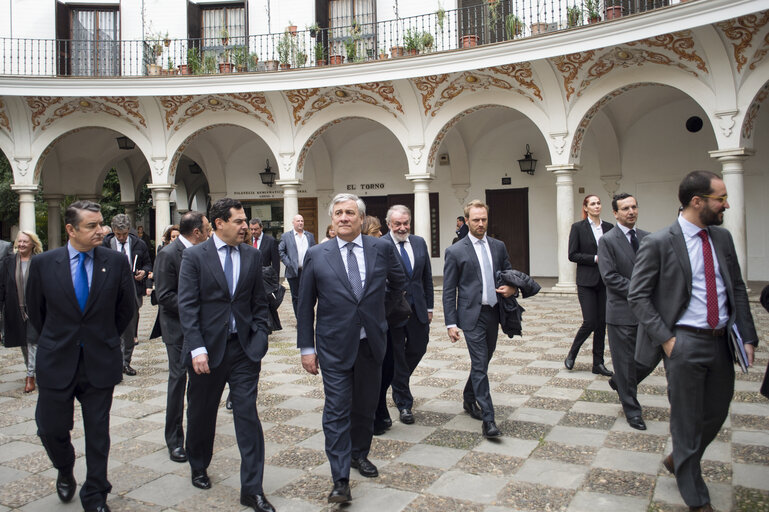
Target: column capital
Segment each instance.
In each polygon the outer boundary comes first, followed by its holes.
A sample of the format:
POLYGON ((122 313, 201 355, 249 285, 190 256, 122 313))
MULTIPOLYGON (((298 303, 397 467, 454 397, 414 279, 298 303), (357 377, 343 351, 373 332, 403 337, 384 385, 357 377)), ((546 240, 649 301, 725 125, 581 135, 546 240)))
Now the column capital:
POLYGON ((20 195, 23 193, 36 193, 40 188, 40 186, 36 184, 11 184, 10 187, 13 191, 20 195))
POLYGON ((153 192, 160 192, 167 191, 169 194, 178 187, 174 184, 160 183, 149 183, 145 186, 153 192))
POLYGON ((723 149, 710 151, 708 153, 711 158, 717 159, 721 161, 732 159, 736 159, 743 160, 749 157, 754 155, 755 151, 751 149, 742 147, 740 148, 723 149))
POLYGON ((285 189, 298 188, 303 184, 303 180, 293 179, 280 179, 275 181, 275 185, 276 184, 285 189))
POLYGON ((65 196, 62 194, 44 194, 42 198, 48 202, 59 202, 63 200, 65 196))
POLYGON ((414 183, 428 183, 434 180, 435 176, 429 173, 425 173, 423 174, 408 174, 404 175, 406 179, 414 183))
POLYGON ((547 171, 557 175, 562 174, 574 173, 581 170, 582 166, 578 164, 555 164, 551 165, 547 165, 546 168, 547 171))

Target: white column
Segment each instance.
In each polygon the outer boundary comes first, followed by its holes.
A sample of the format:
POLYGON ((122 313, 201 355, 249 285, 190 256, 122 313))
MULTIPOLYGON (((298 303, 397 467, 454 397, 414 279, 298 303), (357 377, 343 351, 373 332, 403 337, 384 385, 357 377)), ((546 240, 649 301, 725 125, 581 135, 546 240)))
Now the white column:
POLYGON ((35 196, 39 187, 38 185, 30 184, 18 185, 12 184, 10 188, 19 195, 19 230, 26 231, 36 232, 35 205, 35 196))
POLYGON ((61 202, 65 196, 61 195, 45 195, 44 198, 46 200, 48 209, 48 248, 53 249, 61 247, 61 202))
POLYGON ((568 241, 571 225, 574 221, 574 192, 573 187, 574 181, 573 177, 580 167, 572 164, 547 166, 547 170, 556 176, 557 253, 558 269, 558 281, 553 289, 554 291, 569 292, 576 292, 576 266, 568 260, 568 241))
POLYGON ((277 180, 276 183, 283 188, 284 194, 283 205, 284 203, 283 226, 283 232, 287 231, 292 228, 292 222, 294 217, 299 214, 298 199, 298 190, 301 185, 301 181, 297 180, 277 180))
POLYGON ((428 248, 431 248, 431 241, 432 237, 429 195, 430 191, 429 185, 433 178, 431 174, 419 175, 414 175, 408 174, 405 178, 412 182, 414 187, 414 207, 413 216, 414 234, 421 237, 426 241, 428 248))
POLYGON ((710 151, 709 155, 721 162, 723 180, 726 186, 730 208, 724 213, 724 227, 728 229, 732 235, 743 279, 747 285, 747 247, 746 224, 746 212, 744 195, 744 170, 743 163, 748 157, 753 155, 754 151, 744 148, 710 151))
POLYGON ((156 211, 156 225, 155 229, 156 239, 156 247, 159 248, 162 244, 162 238, 163 232, 167 226, 171 224, 170 205, 170 196, 171 192, 175 187, 175 185, 163 184, 148 184, 147 186, 151 191, 153 200, 153 204, 156 211))

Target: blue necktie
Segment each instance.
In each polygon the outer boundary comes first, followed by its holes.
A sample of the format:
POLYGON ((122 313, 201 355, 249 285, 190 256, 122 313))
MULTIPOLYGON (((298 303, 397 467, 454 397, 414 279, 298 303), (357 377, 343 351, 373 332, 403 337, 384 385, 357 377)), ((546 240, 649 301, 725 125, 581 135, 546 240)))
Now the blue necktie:
POLYGON ((353 242, 348 242, 346 246, 348 250, 347 261, 347 267, 348 279, 351 285, 353 291, 357 299, 360 300, 362 293, 362 283, 357 258, 353 252, 355 245, 353 242))
POLYGON ((228 286, 231 297, 234 295, 235 284, 234 283, 234 276, 233 263, 231 253, 232 247, 228 245, 226 247, 227 253, 225 259, 224 271, 228 286))
POLYGON ((494 283, 494 276, 492 268, 485 246, 485 240, 481 239, 478 243, 480 244, 483 267, 483 273, 486 280, 486 289, 485 291, 488 305, 493 307, 497 302, 496 293, 494 283))
POLYGON ((85 266, 85 261, 88 253, 78 252, 79 261, 75 277, 75 292, 81 311, 84 311, 86 306, 89 294, 89 288, 87 272, 85 266))
POLYGON ((405 249, 405 242, 399 242, 400 248, 400 254, 403 260, 404 266, 410 278, 413 273, 413 269, 407 252, 405 249))

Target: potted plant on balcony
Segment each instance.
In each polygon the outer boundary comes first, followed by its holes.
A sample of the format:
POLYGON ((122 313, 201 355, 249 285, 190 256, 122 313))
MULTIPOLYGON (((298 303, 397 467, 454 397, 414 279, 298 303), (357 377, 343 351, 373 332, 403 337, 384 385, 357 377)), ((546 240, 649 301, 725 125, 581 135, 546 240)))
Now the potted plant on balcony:
POLYGON ((296 35, 297 31, 297 27, 290 19, 289 21, 286 30, 288 32, 292 35, 296 35))
POLYGON ((235 47, 232 52, 232 60, 236 70, 239 72, 243 72, 247 71, 248 55, 248 49, 244 46, 240 45, 235 47))
POLYGON ((582 24, 582 11, 579 7, 575 5, 576 6, 568 6, 566 10, 567 23, 567 27, 570 28, 575 27, 582 24))
POLYGON ((390 48, 390 53, 392 58, 394 58, 401 57, 405 55, 405 49, 404 47, 399 45, 395 45, 390 48))
POLYGON ((166 74, 169 75, 175 75, 177 72, 173 59, 170 57, 168 57, 167 64, 166 74))
POLYGON ((316 66, 326 66, 326 52, 325 48, 322 43, 317 42, 314 46, 314 54, 316 66))
POLYGON ((523 30, 523 23, 520 18, 516 15, 511 13, 506 16, 505 21, 505 27, 507 34, 508 38, 518 37, 522 34, 523 30))
POLYGON ((408 29, 404 35, 404 42, 405 50, 407 55, 418 55, 421 44, 421 35, 417 30, 408 29))
POLYGON ((467 34, 460 37, 460 43, 462 48, 468 48, 477 46, 479 39, 478 35, 472 34, 467 34))
POLYGON ((596 23, 601 21, 599 4, 600 0, 585 0, 585 10, 587 14, 588 22, 589 24, 596 23))
POLYGON ((498 7, 499 9, 500 0, 486 0, 487 8, 489 16, 490 22, 492 26, 497 24, 499 16, 499 12, 498 7))
POLYGON ((296 63, 296 67, 304 67, 306 63, 308 58, 307 53, 302 50, 298 50, 296 53, 295 59, 296 63))
POLYGON ((346 58, 342 55, 336 54, 334 55, 330 55, 328 60, 330 65, 340 65, 344 62, 344 58, 346 58))
POLYGON ((444 25, 446 14, 446 12, 441 3, 439 1, 439 6, 435 13, 437 18, 437 24, 441 32, 444 30, 444 25))
POLYGON ((201 56, 199 48, 192 47, 194 48, 188 48, 187 53, 187 62, 186 66, 188 73, 182 72, 182 74, 200 74, 202 66, 201 56))
POLYGON ((310 33, 310 37, 315 38, 319 35, 318 32, 320 31, 320 27, 317 23, 313 23, 312 25, 308 27, 309 33, 310 33))
POLYGON ((421 35, 421 41, 420 45, 422 50, 426 53, 432 51, 434 43, 434 37, 429 31, 424 31, 421 35))
POLYGON ((220 33, 221 41, 223 46, 227 46, 229 42, 230 35, 229 32, 227 28, 223 28, 220 33))
POLYGON ((291 61, 293 41, 291 34, 288 30, 286 30, 278 43, 276 48, 280 65, 280 69, 290 69, 291 65, 291 61))
POLYGON ((212 54, 209 54, 204 57, 203 65, 203 69, 204 73, 208 74, 212 74, 216 73, 217 67, 217 63, 216 56, 212 54))
POLYGON ((389 55, 386 48, 382 47, 380 47, 378 52, 378 56, 379 60, 384 60, 388 59, 389 55))
POLYGON ((254 53, 249 53, 248 56, 248 64, 247 62, 248 71, 258 71, 258 66, 259 58, 258 54, 254 53))
POLYGON ((607 0, 604 7, 605 19, 608 20, 619 18, 622 16, 622 5, 616 2, 618 0, 607 0))

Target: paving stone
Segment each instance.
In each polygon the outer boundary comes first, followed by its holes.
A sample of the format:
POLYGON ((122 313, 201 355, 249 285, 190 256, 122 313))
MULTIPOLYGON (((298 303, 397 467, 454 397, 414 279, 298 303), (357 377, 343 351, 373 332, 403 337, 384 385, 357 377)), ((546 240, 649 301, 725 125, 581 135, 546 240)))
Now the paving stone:
POLYGON ((397 457, 397 461, 403 463, 426 466, 444 469, 448 469, 455 465, 459 460, 467 454, 467 451, 458 449, 439 446, 434 446, 427 444, 418 444, 411 447, 397 457))
POLYGON ((451 497, 460 496, 474 503, 484 503, 491 504, 505 485, 507 479, 486 475, 481 476, 463 473, 458 471, 450 471, 443 474, 436 482, 426 489, 428 493, 451 497))
POLYGON ((650 454, 631 451, 619 450, 611 448, 600 448, 593 465, 596 467, 626 471, 630 471, 652 475, 657 474, 661 458, 659 454, 650 454))
POLYGON ((564 426, 560 425, 555 425, 548 433, 545 437, 545 441, 553 441, 567 444, 593 446, 601 446, 607 436, 607 432, 594 429, 590 429, 564 426))
POLYGON ((569 489, 578 489, 588 472, 588 467, 565 463, 560 461, 553 461, 530 458, 520 467, 516 473, 516 479, 525 482, 569 489))
POLYGON ((552 510, 556 511, 565 510, 575 494, 574 490, 524 482, 513 481, 507 484, 503 490, 499 493, 497 502, 508 507, 513 507, 515 510, 537 512, 552 510))
POLYGON ((596 492, 578 491, 567 508, 567 512, 615 512, 619 511, 626 512, 646 512, 648 505, 647 499, 624 496, 619 496, 607 494, 601 494, 596 492))
POLYGON ((733 466, 733 480, 739 483, 740 486, 769 491, 769 467, 763 466, 735 463, 733 466))

